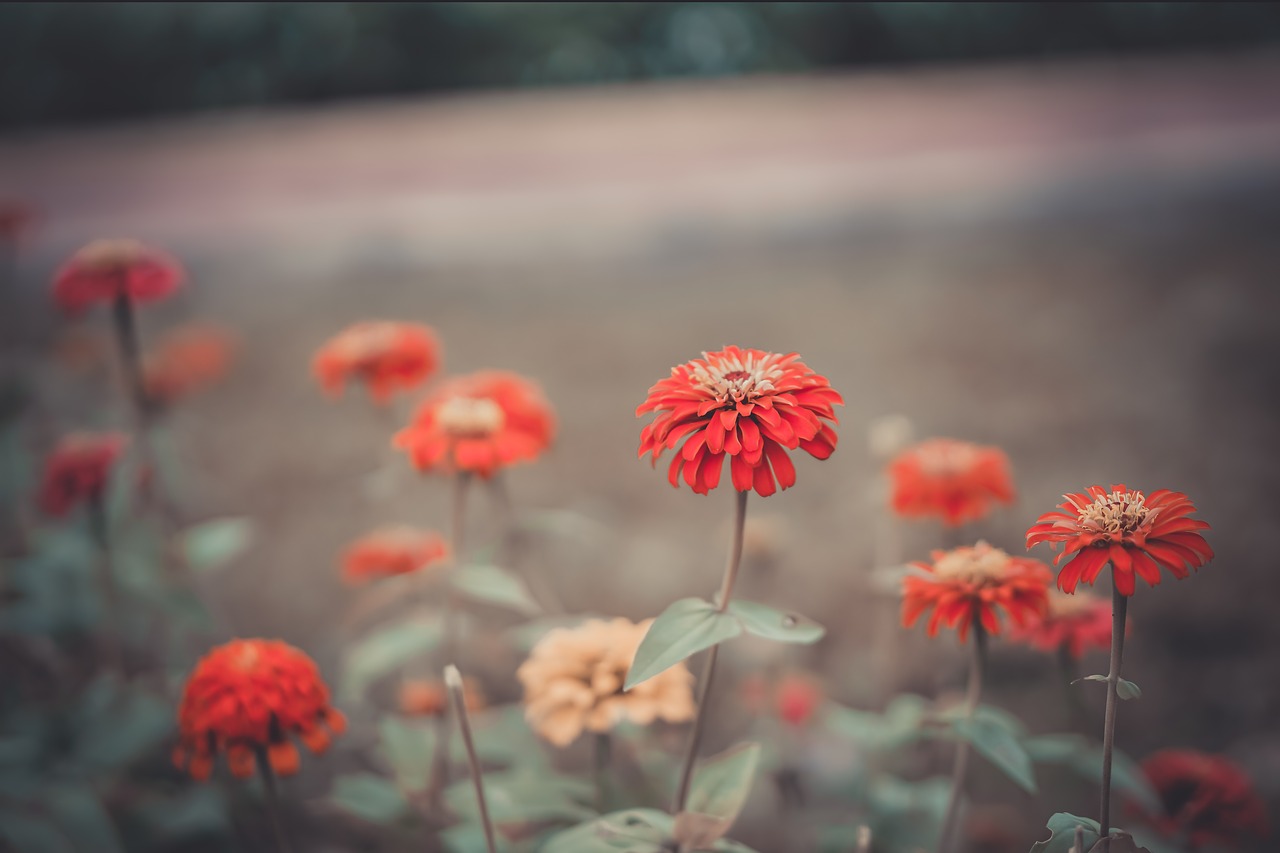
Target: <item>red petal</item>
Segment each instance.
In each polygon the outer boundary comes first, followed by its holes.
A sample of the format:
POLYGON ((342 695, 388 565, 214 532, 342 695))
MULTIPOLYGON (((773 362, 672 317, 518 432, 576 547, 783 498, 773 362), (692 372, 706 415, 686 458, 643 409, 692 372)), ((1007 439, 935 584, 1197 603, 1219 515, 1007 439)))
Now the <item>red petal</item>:
POLYGON ((785 449, 771 441, 765 443, 765 452, 776 474, 780 488, 784 490, 794 485, 796 481, 795 467, 785 449))

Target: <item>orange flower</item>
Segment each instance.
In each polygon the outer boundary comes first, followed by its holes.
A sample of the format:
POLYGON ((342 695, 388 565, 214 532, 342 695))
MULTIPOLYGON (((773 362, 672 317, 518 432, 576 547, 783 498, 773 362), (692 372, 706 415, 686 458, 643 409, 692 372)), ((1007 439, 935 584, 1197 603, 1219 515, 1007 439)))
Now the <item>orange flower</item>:
POLYGON ((1213 552, 1199 531, 1209 528, 1208 523, 1188 517, 1197 510, 1183 493, 1160 489, 1148 495, 1114 484, 1109 492, 1097 485, 1088 487, 1087 494, 1069 493, 1059 511, 1043 514, 1025 535, 1028 549, 1042 542, 1067 544, 1055 560, 1055 565, 1072 556, 1059 573, 1057 583, 1062 591, 1072 594, 1080 581, 1092 585, 1105 565, 1110 562, 1116 590, 1127 597, 1135 592, 1135 573, 1153 586, 1160 582, 1160 566, 1181 580, 1213 558, 1213 552))
POLYGON ((1165 749, 1155 753, 1142 762, 1142 769, 1162 802, 1164 814, 1147 816, 1162 833, 1171 837, 1185 837, 1193 847, 1220 845, 1232 847, 1268 837, 1269 829, 1265 804, 1257 794, 1249 777, 1238 765, 1220 756, 1183 749, 1165 749))
MULTIPOLYGON (((432 680, 406 680, 401 684, 398 697, 398 705, 401 713, 410 716, 437 716, 445 712, 450 701, 446 685, 442 681, 432 680)), ((478 681, 466 676, 463 680, 464 704, 468 711, 482 711, 488 704, 478 681)))
POLYGON ((653 385, 636 412, 638 417, 653 411, 659 414, 642 430, 639 455, 651 454, 654 466, 663 451, 684 442, 670 463, 668 474, 671 484, 677 488, 681 475, 696 494, 707 494, 719 484, 725 458, 729 456, 732 485, 739 492, 754 490, 763 497, 795 484, 796 470, 786 451, 801 448, 819 460, 829 458, 838 440, 832 425, 838 422, 832 407, 844 401, 824 377, 811 371, 794 353, 780 354, 730 346, 673 368, 670 376, 653 385))
POLYGON ((1022 627, 1033 617, 1043 614, 1047 606, 1048 584, 1052 576, 1046 566, 1034 560, 1012 556, 981 541, 974 546, 932 552, 933 563, 912 563, 923 575, 908 575, 904 580, 903 624, 910 628, 924 612, 933 609, 926 632, 933 637, 942 625, 958 629, 959 639, 964 643, 971 624, 976 621, 991 635, 1000 634, 999 610, 1003 610, 1017 627, 1022 627))
POLYGON ((391 526, 377 529, 355 541, 345 550, 342 560, 343 577, 349 583, 357 584, 375 579, 407 574, 441 563, 450 556, 449 549, 444 539, 437 533, 406 526, 391 526))
POLYGON ((396 391, 406 391, 418 386, 435 374, 441 359, 441 348, 434 330, 425 325, 385 321, 365 321, 350 326, 331 339, 318 350, 313 360, 313 371, 323 388, 333 396, 340 396, 347 382, 353 379, 364 383, 372 399, 378 403, 385 403, 396 391))
POLYGON ((550 406, 534 383, 516 374, 502 371, 483 371, 451 379, 437 389, 422 403, 409 426, 397 433, 393 445, 407 452, 413 464, 421 471, 436 470, 470 472, 488 479, 498 470, 516 463, 533 460, 550 445, 555 429, 555 420, 550 406))
POLYGON ((1040 650, 1052 652, 1065 647, 1072 658, 1080 658, 1088 648, 1110 649, 1112 634, 1112 610, 1109 602, 1082 591, 1070 596, 1054 591, 1049 596, 1047 610, 1043 618, 1015 631, 1014 638, 1040 650))
POLYGON ((933 438, 905 450, 890 462, 888 470, 892 485, 891 506, 896 513, 905 517, 939 517, 946 525, 955 526, 985 518, 994 502, 1009 504, 1015 496, 1007 456, 999 449, 946 438, 933 438))
POLYGON ((162 299, 172 294, 185 281, 185 272, 179 263, 167 254, 144 245, 135 240, 114 239, 93 241, 79 250, 57 271, 54 281, 54 299, 67 314, 79 314, 97 302, 110 303, 123 296, 136 303, 162 299))
POLYGON ((535 645, 529 657, 516 672, 525 690, 526 717, 535 732, 557 746, 567 746, 585 730, 602 734, 625 720, 645 726, 658 719, 674 723, 693 719, 695 707, 691 688, 693 677, 683 662, 623 692, 626 675, 636 652, 653 619, 636 624, 622 617, 608 621, 592 619, 573 629, 560 628, 551 630, 535 645))
POLYGON ((765 712, 773 714, 787 724, 798 727, 807 725, 824 702, 824 692, 820 684, 810 676, 792 673, 784 675, 771 685, 762 675, 747 677, 741 688, 741 695, 746 705, 757 713, 765 712))
POLYGON ((127 436, 119 433, 86 433, 70 433, 58 443, 46 459, 38 500, 41 510, 51 516, 63 517, 80 504, 102 499, 112 469, 128 442, 127 436))
POLYGON ((232 774, 243 779, 253 774, 255 754, 264 751, 273 771, 284 776, 298 771, 299 752, 288 736, 293 734, 316 755, 325 752, 333 735, 341 734, 347 725, 344 716, 329 705, 329 691, 312 659, 297 649, 279 640, 248 639, 231 641, 214 649, 198 662, 185 687, 179 709, 180 742, 173 754, 174 763, 200 781, 209 778, 216 754, 224 751, 232 774))
POLYGON ((233 338, 226 330, 211 325, 193 324, 172 331, 160 340, 154 350, 145 357, 142 364, 143 378, 148 400, 155 403, 168 404, 222 378, 228 370, 234 348, 233 338))

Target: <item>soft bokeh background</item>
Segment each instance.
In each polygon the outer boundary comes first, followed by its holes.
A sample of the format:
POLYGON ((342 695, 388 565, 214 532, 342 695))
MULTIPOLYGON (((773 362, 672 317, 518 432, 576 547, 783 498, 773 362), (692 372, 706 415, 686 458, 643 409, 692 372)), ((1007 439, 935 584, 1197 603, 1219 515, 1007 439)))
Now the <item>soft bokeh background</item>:
MULTIPOLYGON (((242 336, 241 362, 232 379, 179 415, 178 450, 194 472, 190 514, 248 513, 266 534, 208 593, 235 633, 284 637, 333 667, 343 640, 334 626, 350 599, 334 565, 342 544, 385 520, 447 525, 445 484, 416 478, 385 448, 391 425, 356 395, 336 404, 323 398, 307 371, 313 349, 344 324, 371 317, 426 321, 441 332, 449 371, 503 366, 537 377, 560 412, 560 437, 552 457, 511 475, 513 499, 526 510, 571 510, 590 522, 586 534, 543 543, 536 561, 567 609, 648 617, 679 596, 709 594, 720 572, 729 495, 695 496, 635 459, 635 405, 671 365, 727 343, 798 352, 846 396, 839 451, 828 463, 800 462, 797 488, 750 506, 775 524, 783 550, 773 577, 758 573, 746 583, 830 626, 829 639, 791 660, 824 673, 834 696, 872 708, 894 688, 934 692, 959 685, 963 668, 950 640, 882 633, 897 603, 872 588, 881 487, 866 435, 878 417, 904 414, 917 432, 999 444, 1012 456, 1020 500, 976 533, 1017 552, 1026 526, 1064 491, 1112 481, 1187 491, 1212 525, 1216 561, 1192 580, 1139 591, 1125 669, 1145 695, 1122 709, 1118 741, 1135 757, 1167 745, 1222 751, 1246 765, 1271 803, 1280 798, 1277 578, 1270 549, 1279 513, 1280 381, 1280 12, 1265 4, 677 5, 13 5, 0 9, 0 194, 35 204, 44 221, 19 258, 19 287, 3 310, 24 319, 5 356, 37 371, 40 410, 48 426, 125 423, 99 373, 76 378, 48 354, 63 330, 44 294, 54 264, 88 238, 131 235, 167 247, 188 262, 195 280, 181 298, 144 316, 143 335, 184 317, 222 321, 242 336)), ((1040 731, 1061 727, 1060 691, 1038 657, 997 644, 991 697, 1040 731)), ((905 528, 902 557, 919 558, 945 538, 922 524, 905 528)), ((1054 809, 1092 810, 1092 793, 1081 802, 1026 806, 1028 834, 1054 809)), ((746 645, 728 659, 746 673, 767 651, 746 645)))

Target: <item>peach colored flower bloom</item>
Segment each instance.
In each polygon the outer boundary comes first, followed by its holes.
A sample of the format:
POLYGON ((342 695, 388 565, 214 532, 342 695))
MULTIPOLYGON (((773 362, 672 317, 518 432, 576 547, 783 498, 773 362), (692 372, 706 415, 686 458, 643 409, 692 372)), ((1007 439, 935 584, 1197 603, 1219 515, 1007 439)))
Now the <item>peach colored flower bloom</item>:
POLYGON ((1186 749, 1163 749, 1143 760, 1141 767, 1162 802, 1164 814, 1147 816, 1163 834, 1174 838, 1185 837, 1194 848, 1208 846, 1232 848, 1269 837, 1269 825, 1265 804, 1257 793, 1251 780, 1241 767, 1223 757, 1186 749))
POLYGON ((836 445, 834 405, 844 402, 825 377, 811 371, 795 353, 781 354, 730 346, 673 368, 670 376, 654 384, 635 414, 658 413, 642 431, 638 455, 651 454, 654 466, 664 450, 682 448, 673 456, 668 472, 670 483, 677 488, 681 476, 696 494, 706 494, 718 486, 727 455, 732 484, 739 493, 754 489, 762 497, 794 485, 797 473, 787 451, 801 448, 819 460, 829 458, 836 445))
POLYGON ((357 584, 380 578, 407 574, 442 563, 450 557, 450 551, 443 537, 436 532, 405 526, 389 526, 376 529, 347 546, 342 558, 343 578, 350 583, 357 584))
POLYGON ((1034 560, 1013 556, 982 541, 974 546, 932 552, 933 563, 912 563, 923 575, 908 575, 904 580, 903 625, 910 628, 926 611, 932 610, 927 629, 929 636, 935 636, 940 626, 957 628, 960 641, 964 642, 971 625, 977 621, 990 635, 1000 634, 999 612, 1004 610, 1015 626, 1023 626, 1032 618, 1043 614, 1047 606, 1048 583, 1053 576, 1046 566, 1034 560))
POLYGON ((1007 504, 1014 499, 1014 491, 1007 457, 1000 449, 947 438, 928 439, 904 451, 890 462, 888 472, 892 486, 891 506, 896 513, 905 517, 937 517, 950 527, 985 518, 995 502, 1007 504))
POLYGON ((441 361, 441 347, 433 329, 425 325, 387 321, 365 321, 350 326, 323 345, 315 354, 312 365, 314 373, 324 390, 335 397, 340 396, 349 381, 355 380, 364 384, 373 400, 378 403, 387 402, 395 392, 410 390, 422 384, 435 374, 441 361))
POLYGON ((1064 551, 1055 558, 1055 566, 1068 556, 1072 558, 1058 572, 1058 588, 1072 594, 1080 581, 1092 585, 1106 564, 1110 563, 1116 589, 1127 597, 1135 592, 1135 573, 1152 586, 1159 584, 1161 566, 1181 580, 1213 558, 1213 552, 1199 531, 1209 529, 1208 523, 1188 517, 1197 510, 1185 494, 1162 489, 1149 494, 1114 484, 1109 492, 1098 485, 1088 487, 1087 494, 1069 493, 1059 511, 1043 514, 1027 532, 1026 541, 1028 549, 1042 542, 1065 543, 1064 551))
POLYGON ((693 676, 682 662, 624 692, 623 685, 635 654, 653 619, 636 624, 620 617, 608 621, 593 619, 574 629, 554 628, 540 640, 516 673, 525 690, 526 718, 537 734, 558 746, 567 746, 584 731, 606 733, 624 720, 645 726, 659 719, 669 722, 684 722, 693 718, 695 707, 692 691, 693 676))
POLYGON ((345 732, 346 718, 329 704, 329 692, 314 662, 303 652, 279 640, 237 639, 215 648, 199 661, 185 686, 179 709, 180 742, 173 754, 174 763, 200 781, 209 778, 217 752, 225 752, 230 771, 240 779, 253 775, 256 750, 265 750, 272 769, 281 776, 296 773, 299 763, 298 751, 288 736, 293 734, 316 755, 325 752, 333 736, 345 732))
POLYGON ((1055 652, 1064 646, 1071 657, 1080 658, 1088 648, 1110 649, 1112 634, 1112 612, 1110 602, 1082 591, 1069 595, 1054 591, 1049 594, 1047 611, 1043 617, 1013 631, 1013 638, 1043 651, 1055 652))
POLYGON ((128 442, 128 437, 120 433, 85 433, 70 433, 60 441, 46 458, 38 500, 41 510, 51 516, 63 517, 81 504, 102 499, 112 469, 128 442))
POLYGON ((536 384, 516 374, 503 371, 483 371, 451 379, 437 388, 421 405, 408 426, 395 435, 393 444, 407 453, 413 463, 420 471, 469 472, 487 479, 500 469, 536 458, 549 447, 555 432, 555 419, 551 408, 536 384))
MULTIPOLYGON (((401 713, 407 716, 437 716, 445 712, 450 702, 447 687, 442 681, 434 680, 412 679, 403 681, 398 692, 398 706, 401 713)), ((468 711, 479 711, 487 707, 487 700, 477 680, 466 676, 463 680, 464 704, 468 711)))
POLYGON ((161 338, 154 349, 142 361, 143 379, 149 402, 169 404, 219 380, 227 373, 235 347, 232 336, 225 330, 217 326, 202 324, 191 324, 172 331, 161 338))
POLYGON ((135 303, 164 299, 172 294, 185 280, 186 274, 179 262, 164 252, 144 245, 134 239, 95 240, 79 250, 57 270, 54 281, 54 299, 67 314, 80 314, 95 303, 110 303, 123 296, 135 303))

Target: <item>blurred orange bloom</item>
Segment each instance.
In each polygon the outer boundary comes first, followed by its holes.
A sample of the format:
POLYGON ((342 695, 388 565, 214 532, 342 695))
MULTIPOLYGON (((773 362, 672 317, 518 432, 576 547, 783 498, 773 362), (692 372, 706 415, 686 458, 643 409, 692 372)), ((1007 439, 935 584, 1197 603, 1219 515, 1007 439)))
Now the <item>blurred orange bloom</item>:
POLYGON ((343 578, 349 583, 358 584, 375 579, 411 573, 440 563, 448 558, 450 553, 447 543, 438 533, 406 526, 387 526, 375 530, 354 541, 345 550, 342 559, 343 578))
POLYGON ((168 404, 222 378, 227 372, 233 355, 235 344, 229 332, 217 326, 202 324, 191 324, 175 330, 164 336, 143 360, 142 369, 148 400, 155 403, 168 404))
POLYGON ((960 641, 964 643, 971 625, 976 621, 991 635, 1000 634, 999 612, 1003 610, 1017 627, 1025 626, 1032 618, 1042 615, 1047 608, 1048 586, 1053 574, 1043 564, 1031 559, 1012 556, 982 541, 973 546, 932 552, 933 564, 920 562, 911 564, 925 575, 909 575, 904 579, 903 624, 909 628, 927 611, 932 610, 927 629, 929 636, 935 636, 940 626, 957 628, 960 641))
POLYGON ((196 666, 185 687, 179 708, 180 742, 173 753, 174 764, 199 781, 209 778, 217 752, 225 752, 231 774, 243 779, 253 775, 256 753, 263 751, 276 774, 289 775, 298 771, 299 752, 288 736, 293 734, 316 755, 325 752, 333 735, 341 734, 346 728, 345 717, 329 704, 329 692, 314 662, 305 653, 279 640, 233 640, 210 651, 196 666))
POLYGON ((63 517, 80 504, 102 499, 112 469, 128 442, 128 437, 120 433, 96 433, 80 432, 63 437, 46 458, 38 500, 41 510, 48 515, 63 517))
MULTIPOLYGON (((445 712, 450 702, 447 687, 442 681, 414 679, 402 681, 398 696, 398 706, 401 713, 408 716, 437 716, 445 712)), ((486 698, 478 682, 472 678, 466 676, 463 680, 464 705, 469 712, 483 710, 487 705, 486 698)))
POLYGON ((537 458, 551 443, 555 430, 554 413, 536 384, 516 374, 502 371, 482 371, 452 379, 435 390, 421 405, 408 426, 396 434, 393 445, 407 452, 413 464, 421 471, 470 472, 487 479, 501 468, 537 458))
POLYGON ((79 314, 96 303, 109 303, 123 296, 136 303, 162 299, 172 294, 185 281, 186 273, 177 260, 165 253, 130 239, 95 240, 76 252, 55 274, 53 295, 56 302, 67 314, 79 314))
POLYGON ((1068 556, 1072 557, 1058 574, 1058 588, 1072 594, 1080 581, 1092 585, 1109 561, 1116 589, 1126 597, 1135 592, 1135 573, 1152 586, 1159 584, 1161 566, 1181 580, 1213 558, 1213 551, 1199 531, 1209 529, 1208 523, 1188 517, 1197 510, 1183 493, 1160 489, 1148 495, 1121 485, 1112 485, 1110 492, 1097 485, 1088 487, 1087 494, 1074 493, 1066 495, 1059 511, 1046 513, 1027 531, 1026 542, 1028 549, 1042 542, 1066 543, 1063 552, 1055 558, 1055 566, 1068 556))
POLYGON ((1088 648, 1110 649, 1112 634, 1112 611, 1110 602, 1082 591, 1069 595, 1054 591, 1049 594, 1047 611, 1042 618, 1014 631, 1012 637, 1042 651, 1055 652, 1064 646, 1071 658, 1080 658, 1088 648))
POLYGON ((434 330, 425 325, 390 321, 364 321, 350 326, 323 345, 315 354, 312 365, 313 371, 324 390, 335 397, 341 395, 347 383, 352 379, 363 383, 374 402, 385 403, 396 392, 409 390, 418 386, 434 375, 441 361, 441 348, 434 330))
POLYGON ((1000 449, 947 438, 933 438, 920 443, 904 451, 891 461, 888 468, 892 491, 891 504, 893 511, 904 517, 939 517, 946 525, 955 526, 982 519, 989 513, 994 502, 1009 503, 1015 498, 1008 458, 1000 449))
POLYGON ((592 618, 576 629, 554 628, 540 640, 516 673, 525 690, 526 718, 536 733, 557 746, 567 746, 584 731, 603 733, 624 721, 646 726, 658 719, 678 723, 694 718, 695 705, 692 692, 693 676, 682 662, 623 693, 623 684, 637 649, 653 619, 637 624, 621 617, 607 621, 592 618))
POLYGON ((719 484, 726 455, 729 459, 732 485, 739 492, 753 490, 763 497, 795 484, 796 472, 787 450, 803 449, 817 459, 828 459, 837 444, 833 406, 844 402, 825 377, 811 371, 795 353, 781 354, 732 346, 672 368, 671 375, 653 385, 635 415, 657 412, 655 419, 642 430, 638 455, 651 454, 654 466, 664 451, 684 442, 668 468, 670 483, 677 488, 681 476, 696 494, 707 494, 719 484))
POLYGON ((825 694, 820 684, 812 677, 801 674, 789 673, 772 683, 763 676, 755 675, 748 677, 742 684, 741 693, 744 702, 753 712, 773 714, 789 725, 800 727, 807 725, 825 700, 825 694))
POLYGON ((1183 837, 1195 848, 1220 845, 1230 848, 1268 837, 1269 829, 1266 807, 1249 777, 1239 766, 1223 757, 1186 749, 1163 749, 1143 760, 1141 767, 1162 802, 1164 814, 1147 816, 1163 834, 1174 838, 1183 837))

